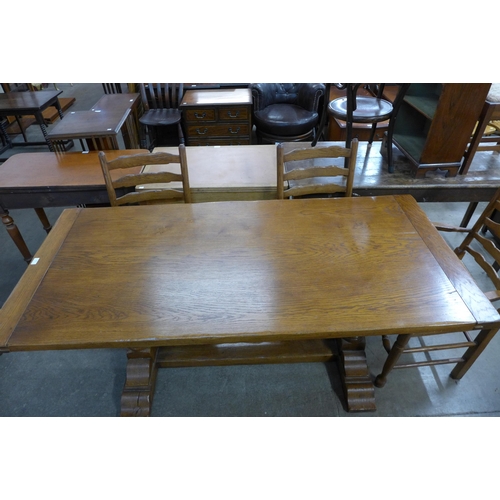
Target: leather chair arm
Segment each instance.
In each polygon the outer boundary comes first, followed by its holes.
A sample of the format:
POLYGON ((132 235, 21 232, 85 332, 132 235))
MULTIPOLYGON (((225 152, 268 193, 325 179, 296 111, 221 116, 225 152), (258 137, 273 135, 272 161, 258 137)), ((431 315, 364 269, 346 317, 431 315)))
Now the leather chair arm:
POLYGON ((317 112, 319 108, 320 98, 324 95, 325 91, 325 85, 322 83, 312 83, 310 84, 303 84, 300 88, 298 94, 298 100, 297 104, 307 110, 311 112, 317 112))

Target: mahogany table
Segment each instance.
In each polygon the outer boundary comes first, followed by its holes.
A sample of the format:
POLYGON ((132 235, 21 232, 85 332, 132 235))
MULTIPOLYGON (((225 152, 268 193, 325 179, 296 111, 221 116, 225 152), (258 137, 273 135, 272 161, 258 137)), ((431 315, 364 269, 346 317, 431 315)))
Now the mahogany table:
POLYGON ((91 111, 99 110, 100 112, 107 111, 112 111, 118 114, 125 114, 129 109, 131 112, 127 119, 128 123, 122 129, 123 138, 126 149, 140 148, 139 131, 139 120, 138 122, 139 108, 141 102, 139 93, 120 93, 118 94, 105 94, 92 106, 91 111))
POLYGON ((82 144, 82 148, 89 150, 115 150, 119 149, 118 136, 124 125, 126 127, 130 125, 128 119, 131 109, 109 108, 111 109, 94 109, 87 111, 76 111, 67 113, 64 119, 57 123, 48 134, 48 138, 54 147, 60 151, 65 151, 64 145, 64 141, 73 140, 80 140, 82 144))
MULTIPOLYGON (((102 208, 77 208, 64 211, 0 312, 0 352, 63 349, 106 348, 128 348, 127 378, 122 396, 121 415, 150 415, 157 369, 162 367, 228 364, 336 360, 339 365, 349 410, 375 410, 374 392, 364 353, 364 337, 386 334, 417 333, 421 335, 478 329, 495 330, 500 326, 500 315, 476 285, 471 276, 410 195, 396 196, 329 199, 271 200, 102 208)), ((468 370, 467 363, 461 363, 460 377, 468 370)))
MULTIPOLYGON (((42 208, 49 207, 61 207, 83 205, 110 204, 97 152, 72 152, 70 153, 24 153, 14 155, 0 166, 0 216, 9 234, 27 262, 31 260, 32 256, 20 232, 9 213, 9 209, 26 208, 34 208, 46 231, 50 231, 51 226, 42 208)), ((108 158, 115 158, 125 153, 121 151, 107 151, 108 158)), ((126 154, 144 153, 148 150, 139 149, 137 150, 127 150, 126 154)), ((122 173, 113 174, 119 177, 122 173)))
POLYGON ((7 141, 7 144, 1 152, 10 147, 17 146, 26 146, 47 144, 50 151, 54 151, 48 136, 43 115, 43 111, 50 106, 55 106, 61 119, 63 115, 58 97, 63 91, 28 91, 26 92, 9 92, 0 94, 0 125, 2 128, 1 132, 7 141), (11 141, 4 127, 3 127, 1 118, 9 116, 25 116, 27 115, 33 115, 40 127, 46 142, 29 142, 15 143, 11 141))

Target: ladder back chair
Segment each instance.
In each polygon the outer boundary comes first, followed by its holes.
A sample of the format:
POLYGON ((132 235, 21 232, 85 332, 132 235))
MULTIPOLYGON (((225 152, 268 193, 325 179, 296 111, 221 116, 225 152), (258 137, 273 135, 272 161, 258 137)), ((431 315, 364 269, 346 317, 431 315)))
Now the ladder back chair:
POLYGON ((155 145, 158 141, 159 134, 157 129, 176 126, 177 128, 178 140, 180 144, 184 144, 184 137, 181 122, 182 114, 179 106, 184 93, 184 84, 170 83, 140 83, 139 85, 144 111, 138 121, 144 126, 150 142, 148 149, 152 150, 155 145))
POLYGON ((338 146, 331 146, 325 147, 321 146, 298 148, 285 153, 283 144, 277 144, 277 197, 281 199, 297 196, 314 195, 330 195, 343 194, 348 197, 352 196, 352 192, 358 144, 357 139, 352 139, 350 148, 338 146), (343 158, 347 161, 347 167, 335 165, 324 165, 325 160, 343 158))
POLYGON ((118 206, 128 204, 149 204, 163 202, 183 201, 187 203, 191 203, 191 198, 185 146, 179 145, 179 154, 162 153, 149 153, 121 156, 113 160, 108 161, 105 152, 99 151, 99 157, 111 206, 118 206), (116 169, 127 169, 139 166, 145 167, 140 173, 132 174, 124 173, 118 177, 111 173, 116 169))
MULTIPOLYGON (((392 345, 388 336, 384 336, 382 340, 388 355, 381 373, 375 378, 375 386, 384 387, 388 374, 394 369, 399 368, 418 367, 442 364, 456 364, 449 376, 455 379, 461 379, 484 350, 495 334, 495 330, 481 330, 474 335, 474 332, 462 332, 465 340, 433 345, 421 343, 419 347, 408 347, 413 335, 401 334, 392 345), (454 349, 466 349, 461 356, 438 358, 430 354, 436 351, 456 350, 454 349), (398 361, 403 354, 415 354, 424 352, 427 360, 402 362, 398 361)), ((494 196, 476 222, 470 229, 435 223, 436 228, 441 231, 464 233, 467 234, 462 242, 454 251, 461 260, 468 254, 467 263, 469 267, 475 265, 482 269, 491 283, 491 290, 484 292, 487 298, 492 302, 500 300, 500 279, 498 272, 500 265, 500 249, 496 239, 500 238, 500 224, 493 220, 492 216, 495 211, 500 210, 500 188, 494 196), (483 227, 488 229, 493 235, 493 239, 481 234, 483 227)))

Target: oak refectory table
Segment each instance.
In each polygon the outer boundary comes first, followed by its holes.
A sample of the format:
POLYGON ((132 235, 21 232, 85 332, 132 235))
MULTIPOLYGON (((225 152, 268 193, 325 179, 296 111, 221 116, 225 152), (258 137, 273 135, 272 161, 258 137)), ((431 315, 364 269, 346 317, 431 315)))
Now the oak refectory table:
MULTIPOLYGON (((73 208, 64 211, 0 312, 0 352, 61 349, 128 348, 127 375, 121 403, 121 415, 150 415, 157 369, 161 367, 304 361, 338 361, 349 410, 375 410, 374 389, 364 354, 364 337, 385 334, 448 332, 499 328, 500 316, 410 195, 356 198, 248 201, 104 208, 73 208)), ((470 368, 465 361, 455 372, 459 378, 470 368)))

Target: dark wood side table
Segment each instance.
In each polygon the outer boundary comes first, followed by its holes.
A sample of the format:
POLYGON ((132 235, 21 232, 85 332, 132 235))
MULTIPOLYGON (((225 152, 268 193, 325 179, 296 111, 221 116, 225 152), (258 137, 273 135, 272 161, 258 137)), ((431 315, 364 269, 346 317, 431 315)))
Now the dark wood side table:
POLYGON ((251 141, 251 113, 252 99, 250 89, 217 89, 189 90, 185 92, 180 107, 183 112, 183 126, 187 146, 212 145, 249 145, 251 141))
POLYGON ((51 152, 53 148, 48 136, 43 115, 43 111, 49 107, 54 106, 62 119, 63 115, 58 97, 63 91, 56 91, 43 91, 11 92, 0 94, 0 125, 2 121, 1 118, 9 116, 20 116, 33 115, 40 127, 46 142, 33 142, 13 143, 8 136, 7 132, 3 127, 1 132, 7 143, 5 147, 0 152, 2 152, 11 147, 16 146, 26 146, 47 144, 51 152))

